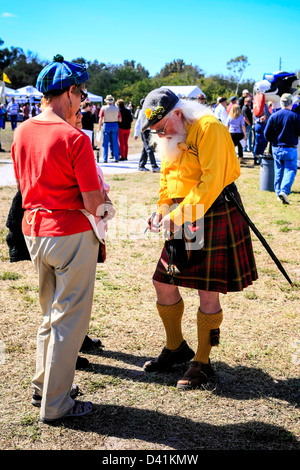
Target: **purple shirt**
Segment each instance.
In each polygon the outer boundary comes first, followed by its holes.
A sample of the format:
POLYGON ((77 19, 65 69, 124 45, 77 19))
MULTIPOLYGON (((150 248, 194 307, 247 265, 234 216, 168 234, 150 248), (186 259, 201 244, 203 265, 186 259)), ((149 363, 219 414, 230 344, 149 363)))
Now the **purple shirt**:
POLYGON ((238 118, 234 119, 230 116, 228 116, 227 123, 228 128, 230 133, 243 133, 243 131, 242 127, 245 126, 245 121, 243 116, 241 114, 238 118))

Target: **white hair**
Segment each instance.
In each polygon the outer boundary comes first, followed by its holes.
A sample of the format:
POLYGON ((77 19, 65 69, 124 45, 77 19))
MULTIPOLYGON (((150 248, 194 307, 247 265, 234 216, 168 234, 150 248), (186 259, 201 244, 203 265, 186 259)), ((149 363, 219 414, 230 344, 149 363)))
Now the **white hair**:
POLYGON ((189 124, 192 124, 199 120, 202 116, 208 115, 213 115, 213 111, 209 107, 198 102, 193 100, 186 100, 180 99, 172 110, 172 111, 176 109, 180 109, 184 117, 189 124))
MULTIPOLYGON (((178 133, 167 137, 169 138, 161 138, 157 135, 152 135, 150 141, 150 145, 156 144, 156 151, 165 159, 169 161, 176 161, 180 156, 182 151, 180 149, 177 144, 181 142, 185 142, 187 137, 187 130, 184 122, 181 122, 179 126, 178 133)), ((213 115, 212 110, 207 106, 196 101, 180 99, 172 110, 167 115, 171 114, 175 109, 180 109, 185 121, 191 125, 198 121, 202 116, 209 115, 213 115)))

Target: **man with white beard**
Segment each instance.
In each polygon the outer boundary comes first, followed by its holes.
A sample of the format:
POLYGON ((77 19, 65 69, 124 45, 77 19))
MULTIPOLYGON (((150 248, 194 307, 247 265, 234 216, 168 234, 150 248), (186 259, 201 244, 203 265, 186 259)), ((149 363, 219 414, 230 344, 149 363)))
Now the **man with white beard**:
POLYGON ((182 390, 197 388, 208 382, 215 374, 210 362, 211 347, 219 343, 220 326, 224 317, 220 302, 220 293, 235 292, 241 291, 257 279, 257 274, 249 228, 233 203, 225 199, 224 190, 228 185, 239 201, 240 197, 234 182, 240 176, 240 167, 228 129, 219 121, 207 107, 195 102, 181 100, 168 88, 162 87, 149 93, 145 100, 142 110, 142 129, 149 127, 155 135, 157 147, 162 159, 159 197, 156 214, 148 219, 148 229, 154 232, 164 230, 168 235, 153 277, 153 281, 157 296, 157 308, 166 333, 166 344, 158 358, 146 362, 143 369, 147 372, 167 371, 175 364, 181 364, 193 359, 186 373, 177 383, 177 387, 182 390), (197 313, 198 343, 196 353, 188 346, 182 331, 182 318, 185 306, 178 287, 196 289, 199 295, 200 303, 197 313))

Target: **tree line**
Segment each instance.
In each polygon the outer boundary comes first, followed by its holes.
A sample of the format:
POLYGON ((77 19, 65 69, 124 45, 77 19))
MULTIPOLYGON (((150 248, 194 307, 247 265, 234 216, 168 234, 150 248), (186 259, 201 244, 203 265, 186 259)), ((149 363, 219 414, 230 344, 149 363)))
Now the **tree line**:
MULTIPOLYGON (((255 80, 242 80, 242 74, 248 64, 248 59, 244 56, 239 56, 227 62, 228 75, 215 74, 206 76, 202 68, 197 65, 186 64, 182 59, 177 59, 165 64, 157 74, 152 77, 142 64, 138 63, 134 60, 126 60, 121 64, 106 64, 97 60, 88 61, 81 57, 72 59, 73 62, 84 64, 87 68, 89 75, 87 86, 89 92, 105 97, 106 95, 111 94, 117 99, 123 99, 125 103, 131 101, 135 107, 139 105, 141 100, 152 90, 161 86, 191 85, 198 86, 205 94, 208 103, 214 103, 219 96, 224 96, 228 99, 234 95, 240 95, 244 87, 252 91, 255 80)), ((0 71, 2 79, 3 71, 11 82, 9 86, 15 89, 29 85, 35 86, 38 74, 46 64, 38 58, 37 54, 29 51, 25 53, 23 49, 18 47, 3 47, 4 41, 0 38, 0 71)))

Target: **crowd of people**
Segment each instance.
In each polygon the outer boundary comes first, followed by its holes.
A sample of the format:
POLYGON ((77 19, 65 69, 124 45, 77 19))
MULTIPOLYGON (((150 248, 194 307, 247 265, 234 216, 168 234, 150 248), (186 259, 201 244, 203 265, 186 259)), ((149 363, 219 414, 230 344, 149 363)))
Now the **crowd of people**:
POLYGON ((229 130, 234 145, 237 149, 240 164, 245 163, 244 156, 244 151, 252 152, 253 156, 254 165, 260 164, 266 150, 274 161, 274 189, 278 199, 284 204, 289 204, 289 195, 296 176, 298 163, 297 149, 300 133, 300 123, 299 119, 300 107, 300 103, 294 104, 292 95, 287 93, 283 94, 280 98, 281 110, 273 112, 272 106, 272 102, 266 103, 258 116, 253 113, 253 97, 249 90, 244 89, 240 98, 236 96, 231 96, 229 104, 225 97, 219 97, 216 104, 213 109, 215 115, 229 130))
MULTIPOLYGON (((153 275, 157 311, 165 330, 165 346, 157 358, 147 360, 143 367, 145 373, 169 371, 173 365, 189 363, 189 367, 176 384, 179 390, 201 388, 216 376, 210 357, 212 348, 219 343, 223 312, 220 295, 244 290, 258 278, 250 231, 238 206, 242 201, 235 182, 241 170, 233 142, 236 133, 250 143, 249 94, 246 90, 240 100, 232 99, 227 112, 227 100, 221 97, 214 111, 205 105, 204 94, 194 101, 182 100, 165 86, 150 92, 141 102, 136 121, 135 139, 141 131, 145 149, 141 169, 149 156, 153 171, 157 169, 153 148, 161 155, 161 175, 156 212, 147 218, 147 228, 152 232, 164 232, 165 242, 153 275), (195 316, 197 333, 196 352, 189 345, 182 330, 182 320, 185 308, 181 288, 194 289, 198 294, 195 316)), ((79 389, 73 382, 79 353, 85 341, 93 342, 87 335, 92 306, 97 262, 105 262, 104 240, 108 221, 114 217, 115 210, 100 168, 96 163, 91 139, 82 130, 84 125, 91 128, 93 112, 84 87, 89 74, 83 65, 66 61, 58 54, 40 73, 37 80, 37 89, 43 93, 42 112, 27 120, 15 129, 12 150, 12 158, 17 187, 21 196, 23 209, 22 230, 30 258, 38 276, 39 296, 43 319, 37 335, 36 371, 32 381, 33 392, 32 405, 40 407, 40 419, 47 424, 64 418, 84 416, 93 410, 92 402, 75 400, 79 389)), ((125 107, 124 102, 107 94, 104 105, 98 112, 98 132, 103 132, 103 160, 107 161, 110 144, 115 161, 127 158, 127 144, 134 111, 125 107)), ((269 118, 265 134, 276 148, 281 147, 282 134, 277 131, 293 116, 294 130, 300 134, 299 116, 291 111, 290 95, 282 96, 283 109, 269 118)), ((290 162, 295 153, 285 148, 274 152, 280 158, 290 162)))

